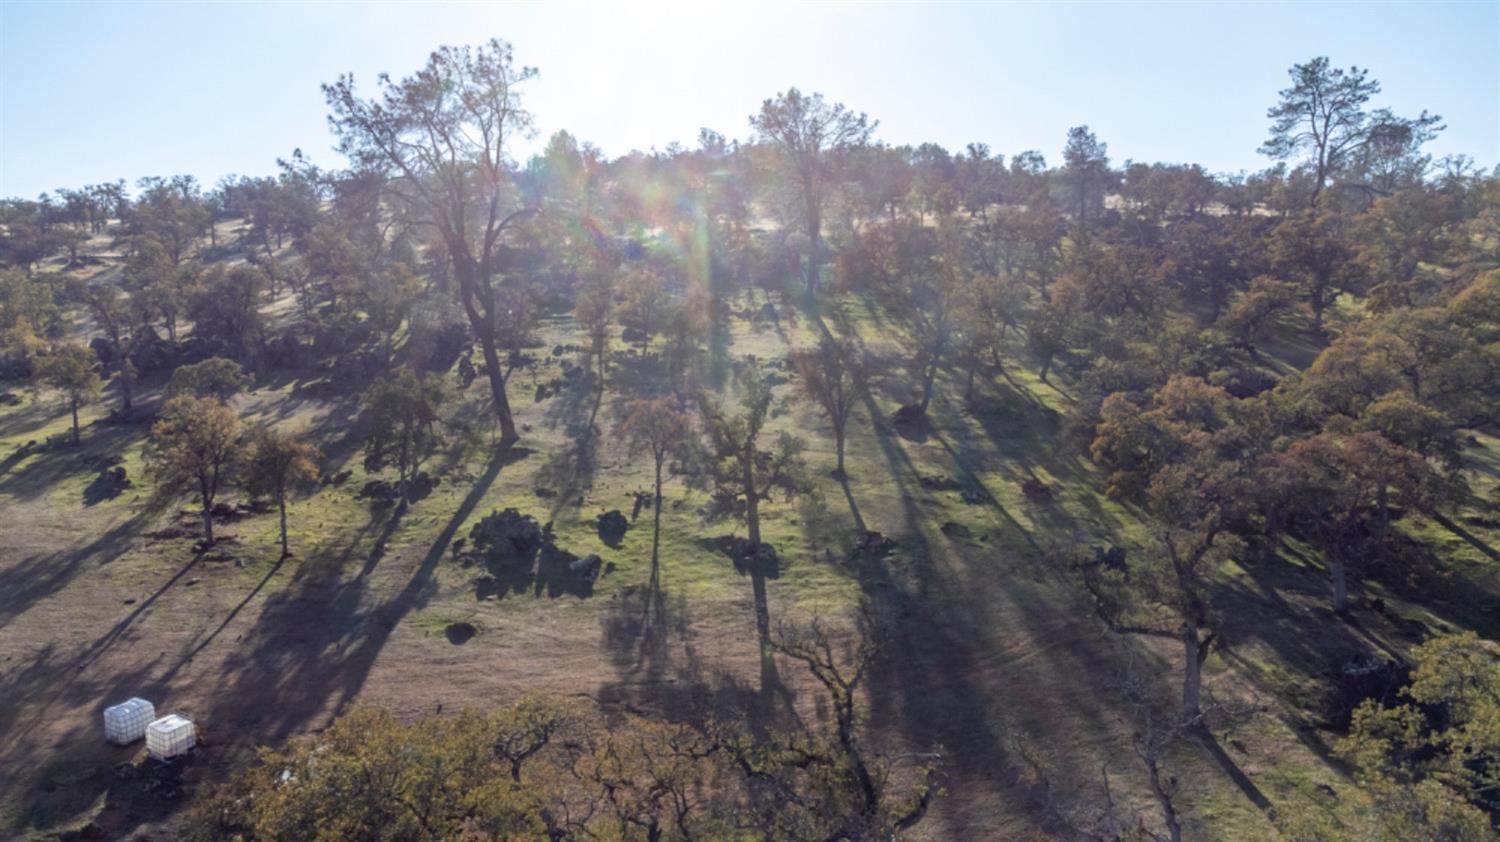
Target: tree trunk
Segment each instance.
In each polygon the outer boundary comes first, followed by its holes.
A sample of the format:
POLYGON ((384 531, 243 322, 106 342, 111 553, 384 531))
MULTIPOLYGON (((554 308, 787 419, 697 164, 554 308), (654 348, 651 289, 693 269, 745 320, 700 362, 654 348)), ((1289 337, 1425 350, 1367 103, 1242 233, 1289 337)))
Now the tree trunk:
POLYGON ((843 426, 841 425, 835 428, 835 437, 837 464, 836 469, 837 474, 841 478, 845 476, 845 432, 843 426))
POLYGON ((493 336, 486 331, 481 331, 480 340, 485 362, 486 373, 491 385, 492 397, 501 428, 501 447, 511 444, 519 439, 507 398, 505 378, 501 369, 493 336))
POLYGON ((1347 612, 1348 604, 1345 562, 1337 552, 1331 554, 1331 567, 1334 607, 1336 612, 1342 614, 1347 612))
POLYGON ((501 448, 506 447, 519 439, 506 393, 506 379, 500 365, 494 331, 492 308, 487 305, 482 312, 475 299, 481 291, 479 284, 488 280, 483 274, 482 267, 469 258, 460 260, 455 253, 453 260, 453 268, 459 288, 459 299, 472 329, 480 342, 485 363, 486 373, 490 381, 493 401, 501 428, 501 448))
POLYGON ((1202 667, 1208 653, 1210 639, 1200 641, 1199 636, 1200 631, 1197 622, 1184 621, 1182 640, 1184 647, 1185 668, 1183 687, 1182 713, 1184 717, 1197 717, 1201 711, 1201 679, 1202 667))
POLYGON ((809 245, 806 275, 806 293, 810 302, 814 300, 817 290, 818 270, 818 258, 820 235, 820 216, 816 201, 809 196, 808 203, 808 227, 809 245))
POLYGON ((1221 280, 1216 279, 1210 282, 1210 312, 1209 325, 1218 321, 1224 308, 1227 291, 1224 284, 1221 280))
POLYGON ((123 356, 121 368, 118 378, 121 385, 121 414, 128 416, 133 410, 133 389, 134 385, 131 370, 132 364, 127 356, 123 356))
POLYGON ((291 555, 289 550, 288 541, 287 516, 286 510, 285 491, 278 492, 278 500, 280 524, 281 546, 281 558, 284 559, 291 555))
POLYGON ((660 619, 657 603, 660 599, 659 546, 661 525, 662 491, 662 466, 664 454, 656 456, 653 510, 653 539, 647 610, 647 627, 651 625, 653 612, 660 619))
POLYGON ((743 470, 743 491, 746 497, 747 513, 748 538, 752 552, 758 548, 760 543, 760 528, 758 510, 758 496, 753 474, 754 450, 752 446, 746 448, 746 452, 742 454, 741 459, 743 470))
POLYGON ((76 397, 70 400, 70 408, 72 420, 72 437, 74 445, 79 445, 81 438, 78 417, 78 401, 76 397))
MULTIPOLYGON (((841 715, 838 728, 840 740, 843 743, 846 755, 849 759, 863 798, 866 814, 873 817, 879 809, 880 798, 872 776, 863 758, 853 734, 852 710, 848 717, 841 715)), ((847 694, 849 690, 838 691, 847 694)))
POLYGON ((920 405, 921 410, 925 415, 929 407, 934 385, 938 363, 936 358, 925 367, 924 372, 923 390, 920 405))
POLYGON ((209 489, 206 478, 200 476, 200 493, 205 545, 212 545, 215 541, 213 532, 212 511, 212 494, 209 489))
POLYGON ((1382 482, 1377 493, 1377 504, 1379 515, 1379 529, 1378 534, 1380 545, 1380 554, 1384 556, 1390 520, 1388 486, 1382 482))

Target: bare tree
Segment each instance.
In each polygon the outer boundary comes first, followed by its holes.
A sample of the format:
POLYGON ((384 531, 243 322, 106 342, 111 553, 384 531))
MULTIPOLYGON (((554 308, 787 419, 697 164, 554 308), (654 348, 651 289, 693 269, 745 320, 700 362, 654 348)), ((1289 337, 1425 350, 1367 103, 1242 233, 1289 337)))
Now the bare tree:
MULTIPOLYGON (((861 723, 857 694, 889 638, 893 622, 875 604, 863 603, 858 611, 853 636, 843 642, 819 618, 807 623, 781 621, 769 644, 775 653, 801 663, 823 687, 832 708, 834 733, 831 748, 836 754, 836 764, 845 768, 858 794, 848 815, 825 817, 839 826, 829 839, 890 838, 920 822, 937 790, 935 779, 941 758, 938 751, 895 759, 867 746, 861 723), (916 778, 903 798, 895 784, 900 760, 917 760, 916 778)), ((807 757, 807 765, 828 765, 833 758, 821 758, 814 743, 807 757)))
MULTIPOLYGON (((1203 709, 1170 713, 1163 711, 1156 700, 1150 680, 1139 668, 1132 652, 1127 658, 1119 690, 1131 709, 1135 728, 1133 746, 1146 771, 1152 792, 1157 802, 1170 842, 1182 842, 1182 826, 1174 800, 1178 787, 1177 777, 1166 772, 1163 763, 1172 746, 1185 736, 1197 730, 1203 725, 1205 714, 1203 709)), ((1162 836, 1141 826, 1150 837, 1160 840, 1162 836)))
POLYGON ((1098 614, 1113 632, 1174 639, 1183 647, 1183 664, 1181 710, 1185 717, 1201 714, 1202 669, 1217 640, 1206 581, 1214 569, 1243 545, 1233 536, 1226 536, 1219 524, 1203 523, 1197 528, 1170 528, 1161 535, 1166 557, 1141 566, 1134 583, 1113 582, 1107 572, 1092 564, 1084 573, 1084 586, 1093 596, 1098 614), (1161 615, 1142 623, 1132 622, 1139 612, 1161 615))
POLYGON ((1125 801, 1117 801, 1110 781, 1113 758, 1105 760, 1099 769, 1100 785, 1097 789, 1067 778, 1057 779, 1066 773, 1052 764, 1031 735, 1023 731, 1013 733, 1010 746, 1024 768, 1024 779, 1036 787, 1048 816, 1071 831, 1071 837, 1102 842, 1128 839, 1181 842, 1183 831, 1177 800, 1179 781, 1167 764, 1177 745, 1184 739, 1203 738, 1208 715, 1236 720, 1243 718, 1252 708, 1214 705, 1190 714, 1175 710, 1162 696, 1156 674, 1144 666, 1139 651, 1120 639, 1120 669, 1108 687, 1109 694, 1122 702, 1132 731, 1131 747, 1144 772, 1160 817, 1159 824, 1125 801))

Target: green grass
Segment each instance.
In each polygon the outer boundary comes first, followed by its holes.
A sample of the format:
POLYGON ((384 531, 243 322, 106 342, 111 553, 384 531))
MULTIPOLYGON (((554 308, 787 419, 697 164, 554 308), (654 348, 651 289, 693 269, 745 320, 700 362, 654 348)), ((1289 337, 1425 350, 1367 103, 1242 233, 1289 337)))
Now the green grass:
MULTIPOLYGON (((1060 372, 1044 384, 1017 344, 1003 373, 984 380, 973 412, 961 405, 959 374, 944 372, 926 440, 906 440, 885 428, 885 418, 910 396, 899 371, 884 371, 880 389, 849 425, 848 492, 828 475, 835 461, 826 421, 803 400, 776 414, 767 436, 789 429, 807 438, 811 492, 763 506, 762 537, 776 548, 783 566, 768 587, 776 604, 807 615, 842 617, 867 591, 859 570, 846 563, 857 519, 900 543, 885 572, 946 611, 952 605, 977 614, 992 658, 1006 663, 1047 656, 1045 635, 1028 626, 1027 612, 1087 624, 1089 608, 1055 567, 1057 555, 1081 556, 1094 546, 1121 544, 1136 558, 1154 551, 1152 528, 1133 507, 1103 495, 1100 472, 1064 441, 1061 419, 1072 408, 1071 387, 1060 372), (1034 500, 1021 490, 1032 477, 1050 489, 1051 501, 1034 500)), ((267 595, 304 576, 345 582, 367 573, 377 587, 399 592, 414 569, 438 553, 431 581, 402 623, 425 635, 440 635, 454 621, 492 628, 514 611, 541 610, 585 617, 592 609, 585 599, 523 595, 476 601, 473 581, 483 570, 458 564, 437 540, 442 534, 464 539, 475 522, 493 510, 513 507, 552 525, 559 546, 579 556, 595 552, 615 567, 597 583, 592 600, 602 602, 649 581, 653 512, 645 507, 617 548, 599 540, 595 518, 609 509, 631 512, 632 494, 651 489, 648 460, 626 453, 612 435, 614 404, 623 393, 644 387, 620 370, 599 411, 594 473, 582 480, 573 472, 581 412, 566 412, 566 396, 535 403, 532 378, 518 373, 510 390, 531 454, 494 472, 483 430, 476 441, 453 443, 428 461, 442 485, 394 519, 355 496, 368 479, 347 420, 336 417, 353 392, 309 401, 292 381, 237 399, 253 419, 312 429, 332 459, 326 470, 351 472, 347 482, 294 499, 289 508, 290 543, 297 556, 265 586, 267 595)), ((1242 610, 1249 619, 1228 651, 1210 659, 1210 682, 1239 695, 1265 694, 1271 713, 1260 717, 1254 780, 1272 800, 1305 796, 1326 782, 1345 794, 1348 784, 1292 734, 1319 700, 1319 682, 1299 658, 1316 656, 1325 574, 1315 552, 1292 542, 1272 570, 1229 564, 1221 574, 1226 614, 1242 610)), ((1481 627, 1495 634, 1497 567, 1500 527, 1471 505, 1453 515, 1469 539, 1426 517, 1406 518, 1400 528, 1430 548, 1452 581, 1442 602, 1406 598, 1381 581, 1367 584, 1398 612, 1435 628, 1481 627)), ((663 590, 671 597, 710 607, 749 600, 751 581, 701 540, 746 530, 737 520, 706 522, 698 513, 708 498, 675 476, 666 483, 660 549, 663 590)), ((79 511, 93 472, 80 468, 79 457, 116 450, 137 487, 91 508, 104 521, 134 512, 148 497, 140 459, 146 428, 87 426, 82 447, 32 454, 0 473, 0 494, 42 502, 60 511, 79 511)), ((1210 763, 1187 748, 1173 762, 1193 779, 1183 806, 1204 838, 1252 838, 1265 835, 1270 825, 1210 763)), ((229 526, 242 567, 227 568, 212 597, 227 613, 276 567, 278 528, 274 513, 229 526)), ((771 361, 816 338, 808 322, 758 327, 736 319, 724 372, 747 353, 771 361)), ((59 406, 29 397, 21 407, 0 410, 0 460, 22 442, 64 432, 69 422, 59 406)), ((865 299, 848 298, 837 308, 874 351, 899 365, 903 351, 897 330, 865 299)), ((1487 498, 1500 480, 1500 440, 1482 435, 1466 452, 1474 494, 1487 498)), ((487 383, 482 377, 453 406, 454 414, 486 418, 487 383)), ((1078 739, 1119 749, 1120 725, 1102 716, 1078 739)), ((541 354, 556 344, 579 343, 567 318, 544 323, 541 354)), ((187 547, 173 544, 155 549, 163 572, 180 564, 187 547)), ((1045 727, 1053 710, 1006 711, 1036 727, 1045 727)), ((1175 680, 1176 651, 1163 648, 1164 686, 1175 680)), ((1115 772, 1132 778, 1139 803, 1138 772, 1124 754, 1115 772)), ((537 382, 558 377, 559 367, 548 363, 537 382)), ((103 404, 85 410, 86 421, 102 416, 103 404)), ((715 378, 712 358, 703 364, 704 380, 715 378)), ((1288 342, 1287 355, 1305 354, 1306 347, 1288 342)), ((1059 661, 1059 682, 1075 666, 1059 661)))

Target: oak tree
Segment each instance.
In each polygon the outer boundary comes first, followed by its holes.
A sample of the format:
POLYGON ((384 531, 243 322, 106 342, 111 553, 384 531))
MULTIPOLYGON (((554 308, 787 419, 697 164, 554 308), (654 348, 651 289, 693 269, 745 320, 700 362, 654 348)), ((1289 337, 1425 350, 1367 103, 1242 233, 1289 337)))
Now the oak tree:
POLYGON ((102 383, 98 373, 99 361, 93 350, 80 343, 73 342, 57 346, 36 360, 33 376, 37 383, 59 391, 66 397, 72 420, 72 440, 75 445, 81 440, 78 413, 80 407, 93 401, 98 396, 102 383))
POLYGON ((409 491, 409 481, 416 477, 424 460, 435 450, 439 440, 438 426, 440 409, 446 401, 447 392, 440 379, 404 370, 376 382, 362 396, 362 413, 366 431, 364 446, 364 464, 367 471, 379 471, 391 464, 397 468, 398 481, 404 500, 409 491))
POLYGON ((479 341, 504 447, 519 439, 506 391, 510 370, 501 364, 499 325, 505 309, 504 288, 511 284, 505 238, 539 211, 520 186, 508 151, 514 138, 529 131, 532 117, 521 107, 520 87, 537 75, 534 68, 515 65, 511 45, 494 38, 478 49, 442 47, 432 53, 423 69, 399 82, 382 75, 378 98, 358 97, 351 75, 323 87, 339 149, 359 168, 380 172, 390 196, 410 210, 415 220, 438 231, 456 281, 459 300, 479 341))
POLYGON ((168 399, 182 395, 197 397, 213 397, 225 402, 249 386, 254 379, 245 373, 239 363, 223 357, 211 357, 200 362, 181 366, 174 370, 163 392, 164 397, 168 399))
POLYGON ((204 544, 214 543, 212 508, 218 493, 236 477, 243 461, 243 438, 240 420, 232 409, 216 398, 182 395, 168 400, 152 430, 152 439, 145 451, 146 472, 158 485, 161 493, 169 495, 196 492, 201 508, 204 544))
POLYGON ((763 102, 760 112, 749 119, 759 136, 780 152, 787 166, 789 178, 800 192, 803 205, 803 220, 808 241, 808 256, 806 266, 806 288, 809 299, 816 294, 824 202, 840 165, 851 151, 866 146, 879 121, 872 121, 863 113, 853 112, 841 103, 828 104, 820 93, 805 95, 795 87, 763 102))
POLYGON ((249 451, 246 461, 246 484, 251 494, 267 494, 276 502, 279 518, 281 557, 286 558, 291 555, 288 544, 287 499, 299 486, 308 484, 318 478, 317 462, 321 457, 319 450, 295 433, 279 432, 269 427, 263 426, 256 429, 249 438, 249 451))
POLYGON ((659 556, 661 524, 663 472, 668 458, 672 455, 684 453, 692 433, 690 416, 682 410, 676 398, 668 395, 653 399, 637 399, 625 404, 617 432, 633 452, 646 452, 651 458, 654 471, 653 524, 649 610, 656 609, 660 593, 660 573, 659 556))
POLYGON ((829 421, 833 433, 837 460, 835 476, 842 479, 845 475, 845 449, 847 425, 854 409, 869 393, 872 366, 865 351, 850 340, 824 335, 815 347, 794 352, 791 358, 799 376, 798 389, 804 395, 814 401, 829 421))
POLYGON ((801 486, 802 452, 805 446, 801 439, 786 431, 781 431, 769 449, 762 444, 761 437, 769 420, 774 398, 773 388, 758 366, 753 366, 743 375, 737 411, 733 411, 705 396, 700 399, 700 411, 713 462, 710 478, 718 491, 744 503, 749 542, 753 551, 761 544, 759 503, 777 489, 792 494, 801 486))

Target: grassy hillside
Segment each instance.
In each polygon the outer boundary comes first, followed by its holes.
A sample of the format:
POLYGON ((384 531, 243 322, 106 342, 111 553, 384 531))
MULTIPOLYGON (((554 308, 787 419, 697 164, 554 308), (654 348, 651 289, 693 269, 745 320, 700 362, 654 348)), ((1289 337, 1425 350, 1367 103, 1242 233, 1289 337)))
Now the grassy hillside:
MULTIPOLYGON (((184 503, 152 501, 140 460, 162 382, 143 383, 136 421, 112 423, 106 402, 85 409, 82 447, 27 447, 66 432, 67 410, 47 391, 20 393, 20 404, 0 409, 3 595, 0 599, 0 741, 5 835, 44 836, 88 824, 114 835, 160 832, 192 795, 249 757, 250 748, 321 728, 352 707, 382 707, 408 718, 510 701, 528 690, 591 698, 606 707, 676 714, 705 703, 755 719, 826 716, 796 665, 763 663, 754 636, 754 585, 713 542, 744 527, 702 517, 708 494, 671 479, 662 516, 662 566, 671 633, 656 640, 639 634, 651 539, 648 507, 615 547, 601 541, 595 519, 608 509, 625 511, 650 487, 650 460, 630 454, 611 433, 619 404, 660 376, 660 359, 616 345, 610 389, 600 397, 582 381, 538 402, 531 395, 578 356, 548 349, 586 344, 568 315, 547 315, 538 332, 537 363, 513 381, 521 445, 497 458, 482 377, 449 408, 447 443, 429 465, 440 486, 404 511, 374 508, 357 493, 373 477, 361 468, 356 389, 311 371, 271 373, 232 404, 247 419, 305 431, 324 453, 323 475, 343 478, 290 505, 292 559, 278 560, 273 514, 228 519, 220 547, 194 553, 194 516, 184 503), (543 581, 501 581, 453 551, 481 516, 510 506, 553 525, 559 547, 604 558, 607 570, 587 596, 551 593, 543 581), (96 733, 103 706, 137 693, 197 718, 205 747, 167 773, 130 766, 142 749, 106 747, 96 733), (135 486, 103 499, 93 489, 103 459, 117 456, 135 486)), ((764 530, 782 562, 764 588, 772 617, 843 617, 865 596, 900 606, 899 631, 868 681, 866 705, 873 730, 913 750, 942 750, 946 793, 920 831, 925 838, 1002 838, 1056 832, 1108 795, 1134 810, 1150 811, 1151 795, 1131 746, 1138 726, 1121 686, 1128 663, 1169 694, 1177 650, 1172 642, 1110 634, 1075 577, 1093 547, 1122 546, 1130 558, 1158 551, 1143 513, 1101 494, 1102 477, 1063 423, 1075 397, 1066 375, 1047 385, 1016 340, 966 404, 962 371, 942 371, 927 431, 903 434, 890 415, 913 398, 902 333, 874 301, 852 294, 828 302, 828 320, 865 339, 883 374, 851 425, 847 480, 831 479, 832 441, 825 422, 805 400, 781 405, 772 424, 807 438, 811 489, 766 504, 764 530), (853 552, 860 529, 889 535, 895 551, 875 559, 853 552)), ((1482 508, 1462 507, 1443 519, 1408 517, 1399 526, 1443 562, 1429 570, 1375 571, 1360 607, 1346 624, 1329 622, 1326 576, 1316 552, 1291 544, 1277 557, 1227 569, 1214 580, 1215 599, 1236 606, 1207 665, 1212 696, 1225 704, 1203 736, 1174 745, 1169 758, 1192 839, 1265 838, 1275 805, 1310 800, 1335 814, 1362 798, 1330 755, 1327 672, 1360 657, 1401 658, 1426 634, 1461 629, 1497 634, 1499 524, 1482 508)), ((746 355, 773 362, 816 340, 816 325, 787 307, 775 321, 734 317, 697 375, 733 395, 746 355)), ((1465 440, 1464 467, 1477 498, 1490 494, 1500 476, 1500 440, 1478 433, 1465 440)), ((1276 369, 1306 365, 1295 325, 1272 345, 1276 369)), ((264 306, 272 318, 295 307, 289 295, 264 306)))

